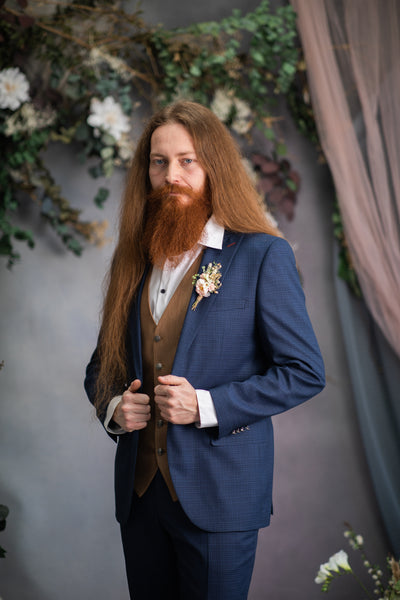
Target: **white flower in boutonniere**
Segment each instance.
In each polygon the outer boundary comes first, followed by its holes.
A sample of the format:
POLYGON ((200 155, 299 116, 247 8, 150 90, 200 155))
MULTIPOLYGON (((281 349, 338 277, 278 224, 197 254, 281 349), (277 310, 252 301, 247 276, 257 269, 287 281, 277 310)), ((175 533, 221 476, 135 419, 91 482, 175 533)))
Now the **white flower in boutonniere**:
POLYGON ((193 276, 192 282, 198 295, 196 300, 192 306, 192 310, 195 310, 197 306, 203 297, 209 297, 213 293, 218 293, 218 289, 222 286, 220 280, 221 275, 220 271, 221 267, 221 263, 209 263, 207 267, 202 266, 202 273, 199 273, 193 276))

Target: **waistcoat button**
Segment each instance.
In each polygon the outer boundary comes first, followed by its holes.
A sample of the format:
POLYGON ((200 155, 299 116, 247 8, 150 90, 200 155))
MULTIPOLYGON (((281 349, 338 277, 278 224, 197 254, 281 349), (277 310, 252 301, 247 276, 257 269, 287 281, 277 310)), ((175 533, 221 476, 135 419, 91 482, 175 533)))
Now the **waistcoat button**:
POLYGON ((159 342, 161 339, 162 338, 158 335, 156 335, 155 334, 154 339, 155 342, 159 342))
POLYGON ((157 454, 160 456, 164 454, 165 450, 164 452, 164 449, 160 448, 157 449, 157 454))
POLYGON ((157 426, 160 428, 164 425, 164 421, 161 419, 160 418, 157 422, 157 426))
POLYGON ((163 363, 156 363, 155 367, 157 371, 158 370, 161 370, 163 365, 161 364, 163 363))

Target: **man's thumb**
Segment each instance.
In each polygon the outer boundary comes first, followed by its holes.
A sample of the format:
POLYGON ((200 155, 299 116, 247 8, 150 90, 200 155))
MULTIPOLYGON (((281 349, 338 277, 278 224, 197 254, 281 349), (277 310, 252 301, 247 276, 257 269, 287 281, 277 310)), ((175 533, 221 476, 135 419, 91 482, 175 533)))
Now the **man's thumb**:
POLYGON ((139 379, 135 379, 130 385, 129 387, 129 391, 133 393, 137 391, 141 386, 141 382, 139 379))

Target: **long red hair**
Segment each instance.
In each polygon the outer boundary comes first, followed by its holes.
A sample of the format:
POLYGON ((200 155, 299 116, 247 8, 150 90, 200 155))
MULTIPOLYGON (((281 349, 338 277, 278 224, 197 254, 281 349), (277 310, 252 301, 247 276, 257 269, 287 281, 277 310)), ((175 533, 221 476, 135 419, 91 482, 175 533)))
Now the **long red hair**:
POLYGON ((162 109, 150 119, 140 139, 128 174, 120 211, 119 238, 105 283, 106 287, 98 348, 100 364, 97 386, 96 409, 102 411, 110 399, 110 388, 127 383, 126 348, 126 329, 130 307, 144 272, 147 260, 142 242, 144 228, 146 197, 151 188, 148 173, 152 133, 159 127, 168 123, 177 123, 184 126, 192 138, 198 161, 206 172, 214 217, 219 224, 228 230, 245 233, 266 233, 281 237, 281 232, 268 221, 258 194, 243 166, 240 153, 233 139, 226 128, 210 110, 199 104, 187 101, 180 101, 162 109))

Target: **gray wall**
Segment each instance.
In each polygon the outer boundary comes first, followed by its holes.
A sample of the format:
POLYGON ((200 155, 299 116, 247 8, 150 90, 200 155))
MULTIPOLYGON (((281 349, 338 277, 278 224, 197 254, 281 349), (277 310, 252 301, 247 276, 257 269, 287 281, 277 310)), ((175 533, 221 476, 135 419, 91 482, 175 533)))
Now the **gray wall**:
MULTIPOLYGON (((0 357, 6 364, 0 375, 1 402, 0 423, 0 502, 11 507, 6 531, 0 534, 0 544, 7 549, 7 558, 0 561, 0 595, 3 600, 110 600, 128 600, 118 528, 113 516, 113 467, 114 445, 96 421, 82 389, 83 371, 96 341, 101 282, 113 248, 116 212, 123 183, 123 173, 116 173, 111 180, 111 195, 102 215, 90 202, 99 183, 92 180, 65 148, 55 145, 47 156, 67 197, 72 198, 88 219, 109 219, 111 243, 100 249, 88 248, 80 259, 65 252, 54 234, 46 229, 34 213, 35 229, 41 236, 34 252, 22 248, 22 262, 10 272, 0 268, 0 312, 1 324, 0 357)), ((341 548, 347 549, 342 533, 345 519, 364 535, 372 560, 383 564, 387 546, 368 473, 357 424, 334 293, 331 212, 333 196, 327 169, 317 166, 315 150, 297 132, 289 119, 283 126, 292 164, 301 174, 302 186, 294 222, 282 224, 288 238, 297 248, 297 259, 303 275, 308 307, 326 364, 327 387, 316 399, 274 419, 276 435, 276 459, 273 519, 270 527, 261 531, 249 600, 318 599, 322 594, 313 581, 320 563, 341 548)), ((227 1, 190 5, 173 2, 179 8, 171 12, 171 4, 153 0, 145 5, 144 18, 171 26, 199 20, 218 19, 231 13, 232 5, 227 1)), ((343 600, 361 597, 350 577, 333 583, 329 598, 343 600)), ((259 2, 236 2, 249 10, 259 2)), ((20 216, 22 223, 34 209, 28 207, 20 216)), ((350 551, 351 562, 358 565, 354 554, 350 551)))

